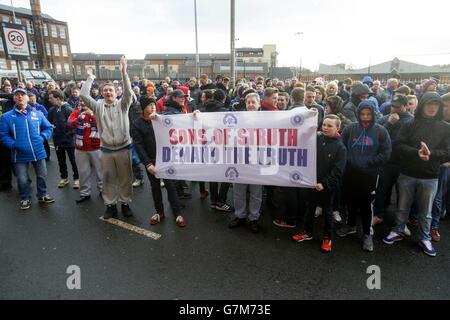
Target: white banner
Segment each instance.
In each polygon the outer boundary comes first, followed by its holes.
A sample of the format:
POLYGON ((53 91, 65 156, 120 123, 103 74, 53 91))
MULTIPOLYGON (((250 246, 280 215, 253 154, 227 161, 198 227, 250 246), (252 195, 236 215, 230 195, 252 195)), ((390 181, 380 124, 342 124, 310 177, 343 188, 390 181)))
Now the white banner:
POLYGON ((192 181, 221 182, 276 186, 299 187, 313 187, 316 183, 316 142, 318 113, 304 108, 289 111, 210 113, 202 113, 195 116, 191 114, 160 116, 153 124, 157 142, 157 157, 156 166, 158 178, 192 181))

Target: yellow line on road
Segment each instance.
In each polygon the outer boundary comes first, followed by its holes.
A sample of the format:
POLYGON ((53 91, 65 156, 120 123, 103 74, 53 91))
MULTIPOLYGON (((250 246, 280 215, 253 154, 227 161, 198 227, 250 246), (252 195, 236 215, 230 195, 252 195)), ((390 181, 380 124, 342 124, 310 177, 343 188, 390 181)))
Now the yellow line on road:
POLYGON ((107 219, 107 220, 100 216, 100 220, 104 221, 122 228, 136 233, 152 239, 154 240, 158 240, 162 237, 161 235, 142 228, 134 226, 119 220, 115 219, 107 219))

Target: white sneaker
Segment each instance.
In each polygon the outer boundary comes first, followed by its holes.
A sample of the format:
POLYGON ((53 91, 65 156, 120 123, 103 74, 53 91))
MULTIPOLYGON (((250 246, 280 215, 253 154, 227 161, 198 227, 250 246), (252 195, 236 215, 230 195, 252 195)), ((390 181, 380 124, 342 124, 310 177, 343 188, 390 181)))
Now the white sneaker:
POLYGON ((334 211, 333 214, 334 221, 337 223, 342 223, 342 217, 341 217, 339 212, 338 211, 334 211))
POLYGON ((407 226, 405 226, 405 228, 404 232, 405 236, 410 237, 412 236, 410 235, 412 235, 410 230, 409 230, 407 226))
POLYGON ((142 186, 144 184, 144 180, 138 179, 137 179, 133 182, 132 187, 136 188, 142 186))
POLYGON ((322 208, 318 207, 316 209, 315 216, 316 218, 322 215, 322 208))

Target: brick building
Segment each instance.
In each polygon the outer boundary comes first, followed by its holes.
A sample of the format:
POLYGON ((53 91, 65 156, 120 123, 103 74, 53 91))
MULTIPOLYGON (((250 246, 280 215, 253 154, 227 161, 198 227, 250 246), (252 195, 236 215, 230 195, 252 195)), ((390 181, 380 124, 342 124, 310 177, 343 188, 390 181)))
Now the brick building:
MULTIPOLYGON (((31 57, 30 61, 22 61, 21 64, 22 69, 42 69, 50 73, 55 80, 66 79, 70 79, 73 75, 72 58, 68 26, 66 22, 57 20, 47 14, 42 14, 41 8, 39 0, 30 0, 31 9, 21 8, 14 7, 14 11, 16 16, 16 21, 13 21, 13 7, 6 5, 0 5, 0 20, 6 22, 20 24, 26 27, 29 40, 31 57)), ((16 62, 6 59, 2 42, 0 40, 0 69, 12 70, 16 70, 16 62)))

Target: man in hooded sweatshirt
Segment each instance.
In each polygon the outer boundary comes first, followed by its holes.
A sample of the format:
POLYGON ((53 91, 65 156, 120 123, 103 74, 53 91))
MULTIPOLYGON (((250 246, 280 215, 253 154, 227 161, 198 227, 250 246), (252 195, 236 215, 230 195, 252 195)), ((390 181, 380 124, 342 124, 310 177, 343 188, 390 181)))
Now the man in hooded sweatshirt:
POLYGON ((101 158, 103 185, 103 193, 102 193, 106 208, 104 219, 108 219, 117 216, 117 204, 121 203, 122 215, 127 218, 131 217, 133 213, 130 207, 132 195, 132 181, 133 177, 132 172, 131 147, 132 141, 129 128, 130 127, 128 114, 135 95, 131 87, 131 83, 127 73, 127 60, 122 56, 120 63, 120 70, 124 87, 123 97, 119 100, 117 100, 118 93, 116 87, 110 83, 106 83, 102 89, 102 95, 104 99, 97 101, 90 96, 90 91, 95 78, 92 69, 88 69, 88 78, 81 91, 80 95, 86 106, 93 111, 97 118, 97 122, 101 144, 101 148, 102 154, 101 158))
POLYGON ((344 106, 343 115, 348 119, 353 122, 358 122, 358 107, 361 102, 365 100, 369 99, 370 95, 372 92, 368 86, 360 83, 353 86, 350 99, 344 106))
POLYGON ((373 196, 372 195, 376 187, 377 177, 381 168, 386 164, 391 155, 391 141, 388 131, 383 126, 376 124, 375 117, 375 103, 371 100, 365 100, 359 104, 358 111, 358 118, 359 122, 354 123, 346 127, 342 133, 342 140, 347 149, 347 153, 348 157, 346 171, 344 177, 344 191, 349 213, 347 224, 342 227, 337 233, 341 237, 356 233, 356 228, 357 216, 361 217, 363 229, 363 242, 362 247, 364 251, 373 251, 372 228, 372 215, 371 204, 373 196))
POLYGON ((405 228, 413 201, 417 205, 418 225, 416 229, 418 244, 428 256, 435 257, 437 253, 432 244, 430 232, 432 217, 432 206, 438 187, 438 181, 440 165, 450 160, 450 125, 443 120, 443 101, 437 92, 428 92, 422 96, 414 120, 404 125, 400 130, 395 147, 401 156, 402 161, 401 174, 398 180, 399 194, 398 210, 395 216, 395 224, 390 234, 383 238, 383 242, 390 245, 396 242, 403 240, 405 228))
MULTIPOLYGON (((431 236, 434 242, 439 242, 441 237, 439 233, 439 226, 441 217, 443 217, 446 212, 450 214, 450 199, 449 195, 450 187, 450 161, 442 165, 440 169, 438 189, 433 205, 432 214, 433 219, 431 225, 431 236)), ((443 111, 444 115, 444 121, 450 124, 450 93, 448 93, 444 95, 443 94, 442 98, 444 105, 443 111)))

